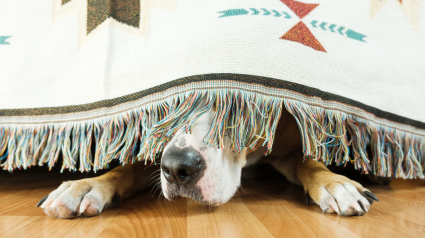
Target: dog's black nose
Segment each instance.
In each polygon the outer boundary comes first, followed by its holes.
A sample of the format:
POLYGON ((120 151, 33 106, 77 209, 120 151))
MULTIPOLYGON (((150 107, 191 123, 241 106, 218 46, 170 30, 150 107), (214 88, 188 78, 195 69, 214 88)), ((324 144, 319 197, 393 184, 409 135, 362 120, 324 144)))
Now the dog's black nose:
POLYGON ((176 147, 172 147, 165 152, 162 157, 161 162, 161 168, 164 176, 168 182, 172 183, 185 184, 189 184, 198 180, 202 176, 203 166, 202 155, 191 147, 187 147, 182 149, 176 147))

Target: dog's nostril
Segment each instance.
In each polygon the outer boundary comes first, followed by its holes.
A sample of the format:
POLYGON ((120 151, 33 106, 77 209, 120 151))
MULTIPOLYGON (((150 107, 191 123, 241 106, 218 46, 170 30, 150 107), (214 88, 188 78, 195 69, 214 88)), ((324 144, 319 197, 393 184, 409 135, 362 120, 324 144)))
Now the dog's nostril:
POLYGON ((182 169, 181 168, 178 172, 178 175, 182 178, 186 178, 188 175, 189 177, 189 175, 186 170, 182 169))

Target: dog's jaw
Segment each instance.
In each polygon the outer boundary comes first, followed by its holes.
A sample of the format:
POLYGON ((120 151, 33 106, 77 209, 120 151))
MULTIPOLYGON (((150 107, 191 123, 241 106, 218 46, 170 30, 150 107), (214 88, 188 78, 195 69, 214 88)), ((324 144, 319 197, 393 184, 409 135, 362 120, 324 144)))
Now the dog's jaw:
POLYGON ((242 164, 240 159, 237 159, 238 155, 229 150, 225 150, 211 148, 212 153, 204 152, 204 156, 206 163, 206 170, 203 176, 196 185, 200 188, 205 203, 212 205, 221 205, 231 199, 240 185, 242 164))

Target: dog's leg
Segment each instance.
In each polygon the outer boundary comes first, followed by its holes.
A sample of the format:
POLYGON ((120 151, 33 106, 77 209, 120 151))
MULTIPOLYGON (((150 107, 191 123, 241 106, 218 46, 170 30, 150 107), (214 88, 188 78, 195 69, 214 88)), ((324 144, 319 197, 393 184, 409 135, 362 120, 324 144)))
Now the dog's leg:
POLYGON ((293 152, 292 154, 286 155, 284 159, 276 159, 266 160, 264 161, 270 164, 279 172, 286 177, 287 180, 294 184, 302 186, 302 184, 297 175, 297 157, 298 153, 297 152, 293 152))
POLYGON ((302 156, 300 153, 297 160, 297 175, 303 186, 306 194, 306 201, 309 206, 311 200, 318 204, 325 213, 337 213, 345 216, 356 215, 362 215, 370 210, 370 206, 374 201, 380 201, 370 191, 362 186, 362 185, 343 176, 335 174, 328 170, 322 162, 316 162, 310 159, 306 159, 303 163, 302 156))
POLYGON ((137 163, 120 166, 98 177, 73 181, 64 182, 55 190, 41 200, 37 206, 41 207, 47 215, 59 218, 72 218, 80 216, 93 216, 97 215, 105 209, 112 206, 118 206, 122 198, 126 197, 137 191, 147 188, 152 181, 148 179, 153 173, 159 169, 159 166, 145 166, 143 162, 137 162, 137 163))

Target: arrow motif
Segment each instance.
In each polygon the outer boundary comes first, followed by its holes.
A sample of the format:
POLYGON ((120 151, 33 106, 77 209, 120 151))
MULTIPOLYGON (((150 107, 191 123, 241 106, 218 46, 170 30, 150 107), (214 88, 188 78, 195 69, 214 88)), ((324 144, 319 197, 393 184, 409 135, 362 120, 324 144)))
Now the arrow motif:
MULTIPOLYGON (((258 15, 262 12, 254 8, 249 8, 249 10, 243 9, 231 9, 218 12, 220 14, 219 18, 226 17, 234 16, 247 15, 249 14, 254 15, 258 15)), ((264 8, 261 8, 261 10, 265 13, 261 15, 267 16, 271 16, 278 17, 284 16, 281 14, 283 13, 285 15, 284 18, 289 19, 292 17, 286 12, 282 11, 282 13, 278 12, 280 11, 274 10, 268 10, 264 8), (272 14, 273 12, 273 16, 272 14)))
POLYGON ((349 38, 364 42, 367 42, 362 38, 366 37, 366 36, 360 33, 354 31, 350 29, 349 28, 346 32, 347 37, 349 37, 349 38))
POLYGON ((234 16, 241 15, 247 15, 248 13, 249 12, 244 9, 231 9, 229 10, 222 11, 217 13, 220 13, 224 15, 219 16, 219 18, 224 17, 234 16))
POLYGON ((251 8, 249 9, 253 12, 252 15, 258 15, 260 13, 257 9, 253 8, 251 8))
MULTIPOLYGON (((346 36, 352 39, 364 42, 367 42, 363 39, 367 36, 357 32, 350 29, 348 29, 345 33, 346 36)), ((327 28, 332 32, 336 32, 335 29, 337 26, 336 24, 332 24, 327 28)), ((325 22, 321 22, 319 26, 321 29, 326 31, 326 27, 327 23, 325 22)), ((344 35, 343 29, 344 31, 345 27, 341 26, 340 26, 337 30, 340 35, 344 35)), ((317 23, 318 25, 318 21, 314 20, 311 23, 312 26, 316 28, 318 28, 317 23)))
POLYGON ((344 35, 342 32, 343 29, 344 31, 345 27, 341 27, 343 26, 339 27, 337 31, 342 35, 344 35))
POLYGON ((12 36, 0 36, 0 45, 10 45, 10 43, 6 41, 6 40, 10 38, 12 36))
POLYGON ((277 11, 275 10, 271 10, 276 14, 273 16, 278 17, 282 16, 282 14, 281 14, 277 11))
MULTIPOLYGON (((243 15, 247 15, 251 12, 251 15, 258 15, 262 12, 254 8, 250 8, 250 12, 244 9, 231 9, 223 11, 217 12, 223 15, 218 18, 225 17, 243 15)), ((347 37, 358 41, 367 42, 363 39, 367 36, 350 29, 348 29, 345 33, 347 37)), ((263 16, 270 16, 273 12, 275 17, 280 17, 283 15, 276 10, 268 10, 264 8, 260 8, 264 12, 263 16)), ((313 20, 310 24, 315 28, 319 27, 323 30, 326 31, 327 22, 321 22, 320 25, 316 25, 319 23, 317 20, 313 20)), ((11 44, 5 41, 11 36, 0 36, 0 44, 11 44)), ((346 27, 341 26, 336 30, 340 35, 344 35, 343 31, 346 27)), ((336 24, 331 24, 328 28, 331 32, 335 33, 336 24)), ((290 19, 291 17, 287 12, 282 11, 286 19, 290 19)), ((308 29, 304 24, 303 26, 308 30, 308 29)))
POLYGON ((270 15, 271 13, 267 10, 263 8, 262 9, 265 13, 262 15, 270 15))

